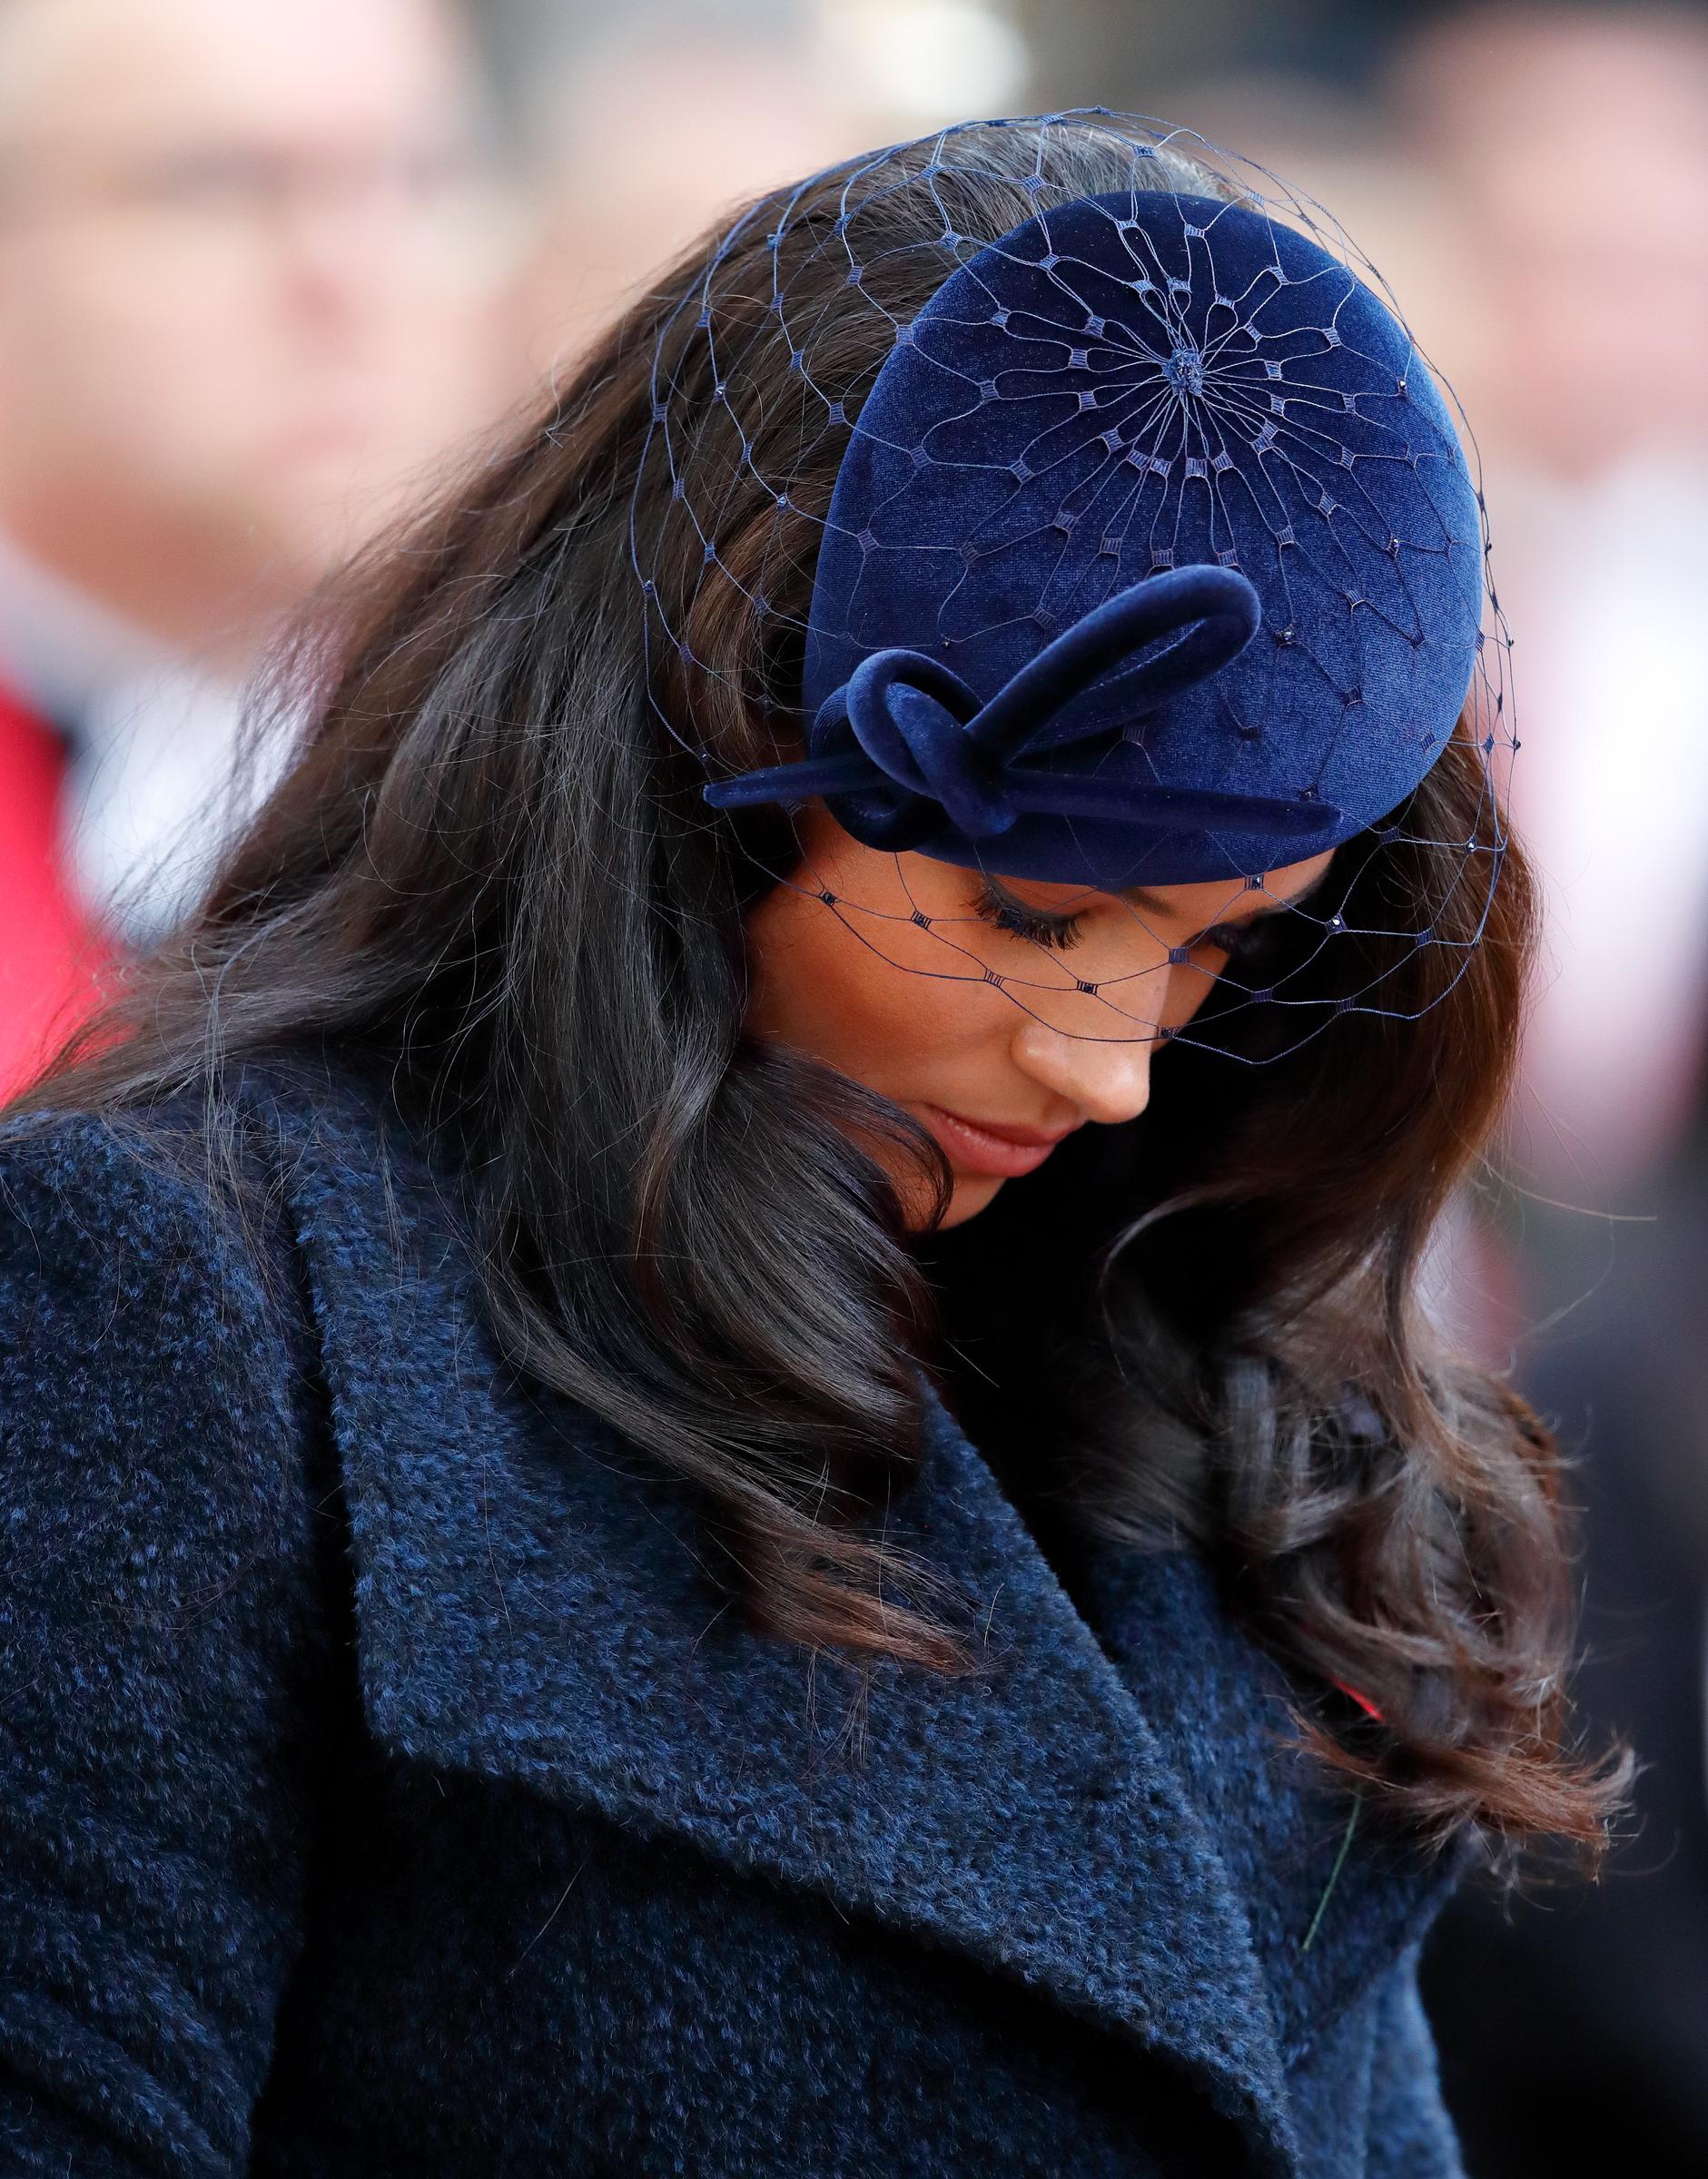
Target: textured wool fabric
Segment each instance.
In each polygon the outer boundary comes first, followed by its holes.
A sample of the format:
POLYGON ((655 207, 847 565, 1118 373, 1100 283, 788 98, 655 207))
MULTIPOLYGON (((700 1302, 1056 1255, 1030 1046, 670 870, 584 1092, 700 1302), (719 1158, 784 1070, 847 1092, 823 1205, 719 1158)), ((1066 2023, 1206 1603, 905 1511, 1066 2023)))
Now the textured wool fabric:
POLYGON ((989 1623, 988 1669, 961 1681, 883 1666, 849 1734, 847 1668, 745 1628, 700 1563, 693 1495, 571 1402, 516 1382, 483 1325, 449 1173, 354 1075, 275 1067, 238 1085, 270 1209, 251 1235, 153 1147, 73 1114, 30 1140, 0 1125, 0 2169, 89 2179, 578 2174, 1270 2174, 1441 2179, 1459 2170, 1416 1995, 1416 1948, 1450 1878, 1442 1865, 1361 1833, 1323 1907, 1346 1805, 1286 1743, 1283 1675, 1228 1619, 1196 1559, 1105 1552, 1072 1602, 965 1434, 932 1397, 923 1464, 893 1523, 989 1623))

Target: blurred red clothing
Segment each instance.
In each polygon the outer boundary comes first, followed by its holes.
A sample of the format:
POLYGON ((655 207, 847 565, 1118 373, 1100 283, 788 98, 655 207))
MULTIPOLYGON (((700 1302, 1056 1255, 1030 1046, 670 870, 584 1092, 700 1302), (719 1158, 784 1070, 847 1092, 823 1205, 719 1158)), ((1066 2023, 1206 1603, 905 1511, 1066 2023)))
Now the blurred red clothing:
POLYGON ((112 945, 82 908, 67 879, 62 852, 61 798, 68 755, 60 735, 10 693, 0 687, 0 1102, 25 1087, 66 1032, 91 1011, 102 993, 103 974, 114 960, 112 945))

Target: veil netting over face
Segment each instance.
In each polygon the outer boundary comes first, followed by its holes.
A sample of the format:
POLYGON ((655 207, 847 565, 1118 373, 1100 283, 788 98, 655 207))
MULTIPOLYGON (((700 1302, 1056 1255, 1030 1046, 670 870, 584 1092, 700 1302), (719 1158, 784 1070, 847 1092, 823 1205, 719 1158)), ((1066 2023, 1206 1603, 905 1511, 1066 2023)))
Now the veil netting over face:
POLYGON ((1094 109, 958 125, 842 163, 750 204, 706 253, 703 276, 658 330, 629 547, 645 612, 652 701, 701 764, 712 811, 768 813, 766 866, 909 972, 982 982, 1072 1036, 1203 1041, 1249 1061, 1279 1056, 1351 1011, 1412 1018, 1446 995, 1483 932, 1502 863, 1514 725, 1506 632, 1491 581, 1486 517, 1468 429, 1377 272, 1323 208, 1251 163, 1166 123, 1094 109), (866 848, 966 871, 965 906, 903 905, 824 884, 783 814, 821 806, 866 848), (1060 934, 1074 892, 1110 902, 1167 944, 1130 971, 1087 978, 1060 934), (1159 1020, 1157 960, 1204 985, 1183 1030, 1159 1020), (983 881, 1001 896, 1042 882, 1052 890, 1042 924, 1012 900, 993 952, 983 881), (1157 888, 1194 886, 1204 934, 1154 922, 1157 888), (1273 873, 1328 856, 1320 882, 1282 894, 1273 873), (760 722, 735 737, 708 729, 718 715, 760 722))

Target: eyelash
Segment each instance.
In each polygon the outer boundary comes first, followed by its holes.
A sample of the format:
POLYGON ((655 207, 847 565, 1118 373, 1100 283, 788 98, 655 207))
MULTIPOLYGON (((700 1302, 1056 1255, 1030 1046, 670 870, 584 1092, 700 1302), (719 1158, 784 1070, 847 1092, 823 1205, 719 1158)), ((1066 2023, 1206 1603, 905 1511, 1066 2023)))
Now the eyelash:
POLYGON ((1241 959, 1259 952, 1274 933, 1270 927, 1276 919, 1264 915, 1244 925, 1211 926, 1201 934, 1197 944, 1212 946, 1227 954, 1231 959, 1241 959))
POLYGON ((1067 950, 1081 936, 1081 918, 1075 916, 1053 916, 1003 899, 982 886, 974 904, 976 912, 993 927, 1056 950, 1067 950))
MULTIPOLYGON (((996 928, 1055 950, 1065 951, 1077 942, 1081 934, 1082 918, 1076 916, 1053 916, 1001 898, 982 888, 975 902, 975 912, 996 928)), ((1191 950, 1211 945, 1235 961, 1259 952, 1266 939, 1274 934, 1264 927, 1276 919, 1265 917, 1245 925, 1210 926, 1200 934, 1191 950)))

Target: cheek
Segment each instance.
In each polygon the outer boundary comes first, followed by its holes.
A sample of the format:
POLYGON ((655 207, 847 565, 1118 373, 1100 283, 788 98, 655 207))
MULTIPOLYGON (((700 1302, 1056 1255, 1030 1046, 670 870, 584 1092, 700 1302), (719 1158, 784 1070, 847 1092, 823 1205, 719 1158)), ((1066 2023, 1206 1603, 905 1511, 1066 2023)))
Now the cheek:
POLYGON ((926 932, 887 918, 871 942, 861 935, 861 911, 833 908, 815 898, 779 886, 750 913, 747 929, 752 991, 746 1022, 755 1033, 775 1038, 900 1102, 923 1092, 933 1076, 995 1041, 994 993, 964 975, 944 974, 944 949, 926 932))

